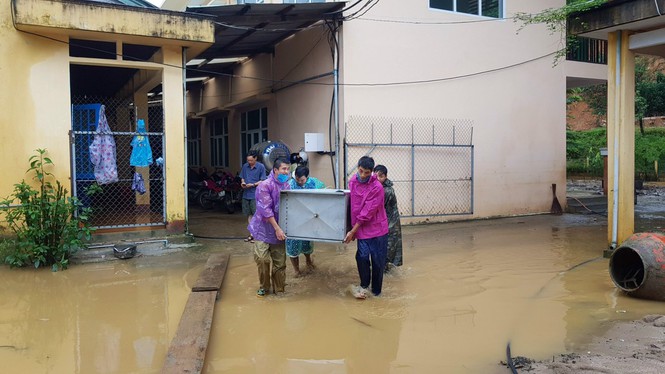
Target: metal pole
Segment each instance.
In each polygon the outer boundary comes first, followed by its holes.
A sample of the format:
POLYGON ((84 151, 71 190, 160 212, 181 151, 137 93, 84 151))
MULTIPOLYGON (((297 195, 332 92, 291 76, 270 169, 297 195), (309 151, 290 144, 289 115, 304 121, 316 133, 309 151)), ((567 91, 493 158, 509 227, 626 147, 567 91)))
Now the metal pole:
MULTIPOLYGON (((335 188, 339 190, 339 184, 340 176, 339 172, 340 164, 340 146, 339 123, 339 73, 338 68, 339 64, 338 60, 339 58, 338 43, 335 43, 333 64, 336 66, 333 66, 334 90, 334 108, 335 138, 335 155, 336 159, 335 166, 335 188)), ((339 41, 339 32, 336 30, 335 40, 339 41)))
POLYGON ((470 148, 471 154, 471 174, 470 172, 471 178, 471 214, 473 214, 474 210, 474 147, 472 144, 470 148))
POLYGON ((412 123, 411 125, 412 138, 411 145, 411 187, 412 187, 411 192, 411 206, 412 210, 411 214, 414 215, 416 214, 415 209, 415 155, 414 132, 414 128, 412 123))
POLYGON ((621 81, 620 77, 621 69, 622 31, 617 31, 617 38, 616 63, 615 71, 614 124, 613 173, 613 203, 612 226, 612 237, 610 246, 612 250, 617 247, 618 233, 618 212, 619 168, 619 121, 619 108, 621 88, 620 90, 621 81))
MULTIPOLYGON (((349 168, 348 163, 348 144, 345 144, 344 149, 344 188, 348 187, 347 186, 348 174, 349 173, 348 168, 349 168)), ((345 142, 347 142, 348 136, 348 123, 345 122, 345 142)))
MULTIPOLYGON (((188 194, 188 155, 187 120, 186 75, 186 48, 182 47, 182 80, 183 90, 182 88, 183 96, 183 115, 184 137, 184 187, 185 191, 184 195, 185 209, 185 234, 189 235, 189 216, 188 201, 189 203, 188 194)), ((166 177, 166 159, 162 170, 164 175, 166 177)), ((164 183, 164 187, 166 190, 166 183, 164 183)), ((166 215, 166 208, 163 213, 166 215)))

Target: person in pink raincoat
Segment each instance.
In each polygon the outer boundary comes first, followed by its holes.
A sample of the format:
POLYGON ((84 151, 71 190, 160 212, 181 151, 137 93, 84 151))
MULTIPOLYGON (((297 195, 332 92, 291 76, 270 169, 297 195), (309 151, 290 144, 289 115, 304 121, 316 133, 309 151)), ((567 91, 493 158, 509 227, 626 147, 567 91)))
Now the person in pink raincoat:
POLYGON ((371 292, 376 296, 381 295, 383 278, 387 254, 388 234, 389 230, 387 216, 384 207, 384 190, 382 184, 372 172, 375 166, 374 159, 368 156, 362 156, 358 162, 358 173, 349 180, 352 229, 346 235, 343 243, 349 243, 358 238, 357 245, 356 260, 360 281, 360 288, 356 288, 353 293, 356 298, 363 299, 367 297, 371 282, 371 292))

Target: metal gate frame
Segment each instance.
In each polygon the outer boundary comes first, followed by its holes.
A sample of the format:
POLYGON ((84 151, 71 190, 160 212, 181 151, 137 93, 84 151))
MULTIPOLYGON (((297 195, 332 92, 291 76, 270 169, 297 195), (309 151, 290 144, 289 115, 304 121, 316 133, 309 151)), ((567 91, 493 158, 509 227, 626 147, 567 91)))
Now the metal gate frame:
POLYGON ((349 148, 368 148, 364 156, 371 156, 374 151, 381 148, 391 149, 400 148, 410 148, 410 179, 411 199, 410 214, 399 213, 404 217, 426 217, 472 215, 474 211, 474 161, 473 128, 470 121, 460 120, 450 120, 390 118, 350 117, 345 127, 344 150, 344 183, 348 187, 348 178, 357 168, 355 161, 349 162, 349 148), (416 214, 416 182, 448 182, 469 181, 469 192, 468 211, 450 213, 441 211, 433 214, 416 214), (458 150, 468 150, 469 173, 468 178, 420 180, 416 178, 417 165, 416 160, 419 150, 428 148, 458 150), (349 123, 353 126, 358 121, 372 124, 369 135, 369 142, 349 142, 349 123), (393 142, 393 134, 395 130, 395 124, 406 123, 410 125, 410 142, 393 142), (416 142, 414 136, 417 125, 422 128, 426 126, 431 132, 431 142, 416 142), (389 142, 381 142, 375 141, 377 134, 375 127, 377 123, 389 126, 389 142), (437 142, 436 129, 440 130, 446 126, 451 134, 452 142, 437 142), (466 135, 462 145, 456 134, 460 125, 465 128, 466 135), (451 123, 455 125, 442 126, 451 123))
MULTIPOLYGON (((165 132, 146 132, 140 134, 149 137, 153 154, 153 161, 160 157, 165 161, 160 168, 162 173, 156 178, 150 178, 149 182, 161 182, 161 188, 155 188, 156 184, 150 183, 150 190, 157 194, 161 194, 161 222, 156 222, 158 211, 148 213, 149 217, 148 222, 137 223, 107 223, 99 225, 94 225, 94 210, 93 214, 93 227, 102 229, 107 228, 140 227, 161 226, 165 225, 167 212, 166 205, 166 155, 165 132), (158 154, 157 149, 162 149, 158 154)), ((88 144, 95 135, 97 131, 82 131, 74 130, 74 118, 72 118, 72 128, 69 132, 70 150, 72 196, 78 197, 80 201, 89 200, 79 188, 78 183, 96 183, 95 177, 84 171, 84 179, 78 179, 77 168, 77 157, 89 157, 88 144)), ((117 151, 116 158, 119 177, 119 181, 100 187, 115 185, 119 183, 131 184, 133 179, 126 176, 133 175, 134 167, 129 165, 129 156, 126 152, 122 154, 117 151)), ((126 150, 130 148, 128 144, 134 136, 138 134, 136 131, 114 131, 110 132, 116 141, 116 149, 120 140, 128 143, 123 145, 126 150)), ((115 211, 125 218, 130 216, 129 212, 115 211)), ((108 207, 114 201, 105 201, 108 207)), ((72 116, 74 116, 74 105, 72 105, 72 116)), ((107 220, 113 222, 112 218, 107 220)), ((104 210, 111 210, 109 207, 104 210)), ((115 220, 120 222, 123 220, 115 220)))

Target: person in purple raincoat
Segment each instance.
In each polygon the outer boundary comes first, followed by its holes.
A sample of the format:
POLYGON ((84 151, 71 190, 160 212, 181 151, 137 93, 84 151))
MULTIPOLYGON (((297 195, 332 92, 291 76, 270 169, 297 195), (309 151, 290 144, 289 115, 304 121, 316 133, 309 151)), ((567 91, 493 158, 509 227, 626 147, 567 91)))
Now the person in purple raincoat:
POLYGON ((273 293, 285 292, 286 267, 285 234, 279 225, 279 213, 280 191, 290 189, 289 180, 290 163, 286 160, 278 159, 273 164, 273 169, 267 179, 258 184, 255 195, 256 203, 256 211, 247 227, 254 240, 254 259, 257 265, 260 286, 257 292, 257 296, 262 297, 266 295, 271 288, 271 278, 273 293))

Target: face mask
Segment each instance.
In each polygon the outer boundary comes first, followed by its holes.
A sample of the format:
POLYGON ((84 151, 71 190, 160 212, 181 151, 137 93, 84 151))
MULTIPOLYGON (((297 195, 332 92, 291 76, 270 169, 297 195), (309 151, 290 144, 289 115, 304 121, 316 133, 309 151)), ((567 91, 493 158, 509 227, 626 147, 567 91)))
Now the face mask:
POLYGON ((370 178, 371 174, 365 178, 363 179, 361 178, 359 173, 356 174, 356 175, 358 182, 363 183, 367 183, 370 178))
POLYGON ((277 176, 277 180, 281 183, 284 183, 288 181, 289 177, 289 176, 284 174, 280 174, 277 176))

